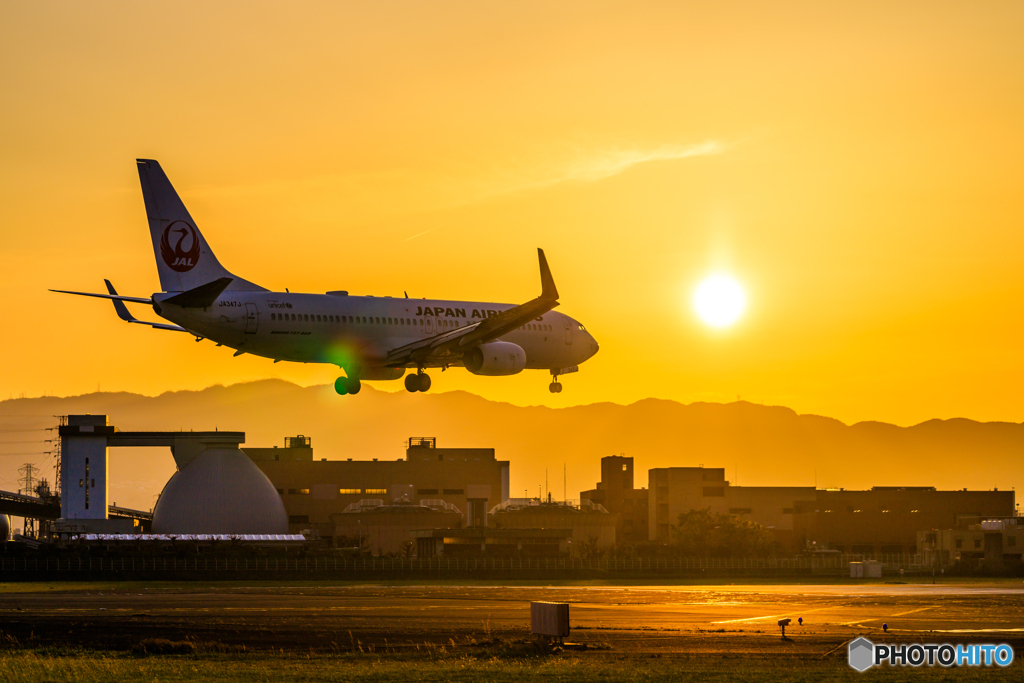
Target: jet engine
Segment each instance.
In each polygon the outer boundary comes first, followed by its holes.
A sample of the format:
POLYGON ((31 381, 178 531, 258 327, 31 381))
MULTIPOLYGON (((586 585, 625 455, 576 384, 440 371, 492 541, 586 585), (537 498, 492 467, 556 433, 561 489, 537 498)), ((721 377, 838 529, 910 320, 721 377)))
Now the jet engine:
POLYGON ((467 370, 476 375, 493 376, 503 376, 517 374, 525 368, 526 360, 525 351, 515 343, 498 341, 483 344, 472 349, 463 355, 463 362, 467 370))

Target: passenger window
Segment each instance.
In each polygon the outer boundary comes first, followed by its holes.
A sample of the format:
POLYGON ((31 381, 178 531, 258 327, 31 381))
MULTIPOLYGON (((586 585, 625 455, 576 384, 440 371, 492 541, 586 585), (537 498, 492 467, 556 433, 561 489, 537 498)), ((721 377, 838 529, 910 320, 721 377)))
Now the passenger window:
POLYGON ((272 321, 275 320, 275 314, 273 313, 271 313, 271 319, 272 321))
POLYGON ((316 321, 318 322, 322 322, 321 317, 321 315, 316 315, 316 321))

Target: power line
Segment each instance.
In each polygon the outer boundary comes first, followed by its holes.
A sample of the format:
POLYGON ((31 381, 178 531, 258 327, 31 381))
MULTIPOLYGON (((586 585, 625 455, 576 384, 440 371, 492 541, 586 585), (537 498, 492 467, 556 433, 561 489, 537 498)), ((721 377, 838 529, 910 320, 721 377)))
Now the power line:
POLYGON ((46 431, 46 428, 33 428, 31 429, 0 429, 0 433, 30 432, 41 431, 46 431))

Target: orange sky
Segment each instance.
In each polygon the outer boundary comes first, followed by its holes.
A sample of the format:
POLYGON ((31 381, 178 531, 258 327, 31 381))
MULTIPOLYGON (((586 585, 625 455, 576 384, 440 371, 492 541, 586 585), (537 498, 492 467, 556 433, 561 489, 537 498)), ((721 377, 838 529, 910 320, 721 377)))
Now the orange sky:
POLYGON ((545 372, 484 379, 459 370, 434 374, 434 392, 458 388, 520 404, 564 405, 658 397, 689 401, 743 398, 854 421, 873 418, 907 425, 936 416, 1022 421, 1024 315, 1024 4, 988 3, 575 3, 4 3, 0 8, 0 262, 5 334, 0 342, 0 397, 121 389, 149 393, 266 377, 325 384, 340 374, 328 366, 279 364, 119 321, 107 303, 47 293, 49 287, 101 291, 106 276, 125 294, 148 295, 158 286, 134 158, 159 158, 222 262, 238 274, 270 288, 521 302, 539 293, 534 247, 545 247, 562 297, 560 310, 584 321, 603 350, 553 396, 545 372), (713 331, 695 318, 688 300, 699 279, 716 269, 731 272, 748 289, 748 313, 728 331, 713 331))

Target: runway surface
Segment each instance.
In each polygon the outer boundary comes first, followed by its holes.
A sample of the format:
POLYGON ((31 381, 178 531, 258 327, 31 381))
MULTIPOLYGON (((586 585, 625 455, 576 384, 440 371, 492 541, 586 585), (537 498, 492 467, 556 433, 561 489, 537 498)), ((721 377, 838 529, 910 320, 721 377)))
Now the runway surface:
POLYGON ((860 634, 877 641, 956 642, 1024 642, 1024 581, 1008 581, 996 583, 884 585, 572 586, 314 585, 162 587, 144 583, 124 583, 111 590, 8 592, 0 595, 0 631, 23 641, 123 649, 142 638, 194 639, 256 648, 332 650, 376 647, 403 648, 422 644, 525 638, 529 636, 529 601, 541 600, 571 603, 572 640, 605 644, 616 650, 656 652, 786 653, 823 656, 860 634), (791 617, 790 641, 781 641, 777 620, 791 617))

